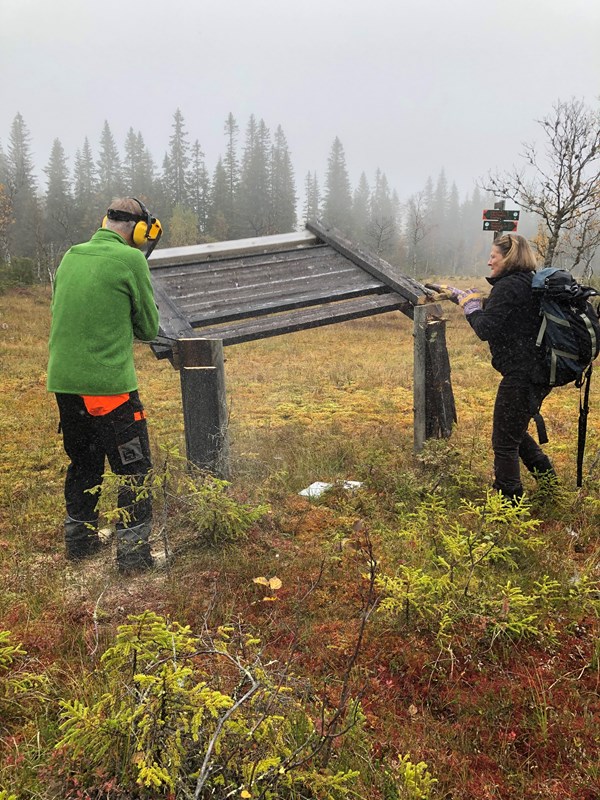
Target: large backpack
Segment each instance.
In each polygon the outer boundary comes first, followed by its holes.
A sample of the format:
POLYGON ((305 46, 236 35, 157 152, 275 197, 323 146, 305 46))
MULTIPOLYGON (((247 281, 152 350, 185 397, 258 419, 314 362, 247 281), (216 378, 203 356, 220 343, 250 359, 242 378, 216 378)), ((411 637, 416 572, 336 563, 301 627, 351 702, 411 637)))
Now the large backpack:
POLYGON ((548 382, 550 386, 560 386, 574 381, 577 387, 582 385, 586 371, 600 351, 600 322, 597 312, 589 301, 590 297, 598 295, 597 291, 590 287, 580 285, 568 271, 546 267, 533 275, 532 292, 540 299, 540 314, 542 319, 536 343, 541 349, 541 354, 548 370, 548 382))
POLYGON ((539 298, 541 322, 536 344, 540 349, 540 356, 546 368, 548 386, 561 386, 573 382, 577 388, 583 388, 583 398, 580 392, 580 405, 577 468, 577 487, 582 486, 582 468, 589 407, 589 395, 592 363, 600 351, 600 320, 596 310, 589 301, 589 297, 598 296, 598 292, 591 287, 580 285, 568 271, 548 267, 535 273, 532 280, 532 292, 539 298))

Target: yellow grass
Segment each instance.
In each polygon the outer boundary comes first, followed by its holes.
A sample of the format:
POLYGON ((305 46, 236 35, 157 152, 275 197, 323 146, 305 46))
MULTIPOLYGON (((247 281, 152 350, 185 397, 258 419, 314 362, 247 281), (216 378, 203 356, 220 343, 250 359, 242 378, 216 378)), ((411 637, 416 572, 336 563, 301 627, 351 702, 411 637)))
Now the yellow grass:
MULTIPOLYGON (((301 475, 290 474, 291 480, 350 478, 355 465, 333 459, 329 465, 323 462, 325 438, 331 436, 357 456, 380 442, 400 449, 410 462, 412 447, 412 322, 398 312, 386 315, 226 348, 226 375, 232 447, 233 479, 258 478, 294 464, 301 465, 301 475)), ((33 485, 45 489, 45 499, 61 517, 61 488, 64 459, 54 399, 45 390, 49 294, 47 290, 9 292, 0 298, 2 392, 0 398, 0 432, 3 456, 0 466, 0 489, 4 507, 33 485)), ((493 402, 498 376, 490 366, 487 345, 478 341, 459 310, 447 303, 447 334, 458 420, 451 442, 456 448, 482 452, 483 481, 490 477, 491 455, 489 448, 493 402)), ((168 361, 157 361, 146 345, 135 346, 141 395, 148 411, 151 436, 155 446, 169 442, 184 448, 179 377, 168 361)), ((572 386, 554 390, 543 407, 551 443, 546 448, 565 484, 574 486, 578 406, 578 392, 572 386)), ((600 452, 600 379, 592 381, 591 412, 586 453, 588 465, 596 461, 600 452)))

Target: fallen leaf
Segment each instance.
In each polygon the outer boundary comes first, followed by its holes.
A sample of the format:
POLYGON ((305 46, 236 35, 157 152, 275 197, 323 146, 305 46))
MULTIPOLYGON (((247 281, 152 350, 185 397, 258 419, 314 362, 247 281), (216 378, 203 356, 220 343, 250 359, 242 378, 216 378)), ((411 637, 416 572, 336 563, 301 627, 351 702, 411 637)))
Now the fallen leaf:
POLYGON ((281 588, 282 586, 282 581, 277 576, 271 577, 268 582, 268 584, 271 590, 275 591, 281 588))
POLYGON ((270 586, 270 582, 265 577, 261 576, 253 579, 253 583, 269 587, 270 586))

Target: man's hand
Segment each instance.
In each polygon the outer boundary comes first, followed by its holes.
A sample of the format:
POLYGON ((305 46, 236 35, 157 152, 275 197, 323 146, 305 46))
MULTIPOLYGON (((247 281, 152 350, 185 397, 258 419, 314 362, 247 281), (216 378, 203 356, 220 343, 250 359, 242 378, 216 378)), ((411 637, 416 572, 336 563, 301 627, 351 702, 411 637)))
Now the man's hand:
POLYGON ((434 290, 437 294, 436 299, 447 299, 459 305, 467 316, 477 310, 481 310, 482 306, 481 293, 475 289, 461 290, 455 287, 443 284, 425 284, 426 288, 434 290))

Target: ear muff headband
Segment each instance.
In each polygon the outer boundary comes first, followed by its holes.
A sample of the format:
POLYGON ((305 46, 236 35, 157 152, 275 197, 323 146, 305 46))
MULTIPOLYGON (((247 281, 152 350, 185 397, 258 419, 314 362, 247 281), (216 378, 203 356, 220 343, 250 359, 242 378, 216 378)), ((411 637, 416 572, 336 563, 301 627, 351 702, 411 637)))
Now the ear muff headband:
POLYGON ((153 217, 143 202, 136 198, 132 198, 140 207, 141 214, 137 214, 119 209, 108 209, 107 214, 102 221, 102 227, 106 227, 108 219, 119 221, 130 221, 136 223, 132 232, 133 243, 138 247, 142 247, 148 242, 153 242, 155 246, 162 234, 162 227, 159 220, 153 217))
POLYGON ((132 235, 133 241, 136 246, 139 247, 143 246, 148 240, 152 226, 152 218, 146 206, 141 201, 136 198, 132 198, 140 207, 142 213, 142 217, 135 226, 132 235))
POLYGON ((134 242, 139 246, 148 243, 146 257, 148 257, 162 236, 162 227, 160 222, 157 218, 152 216, 147 208, 141 201, 136 198, 132 198, 139 204, 142 212, 145 216, 145 220, 146 230, 141 231, 144 221, 137 224, 133 234, 134 242), (136 236, 141 237, 141 242, 137 241, 136 236))

